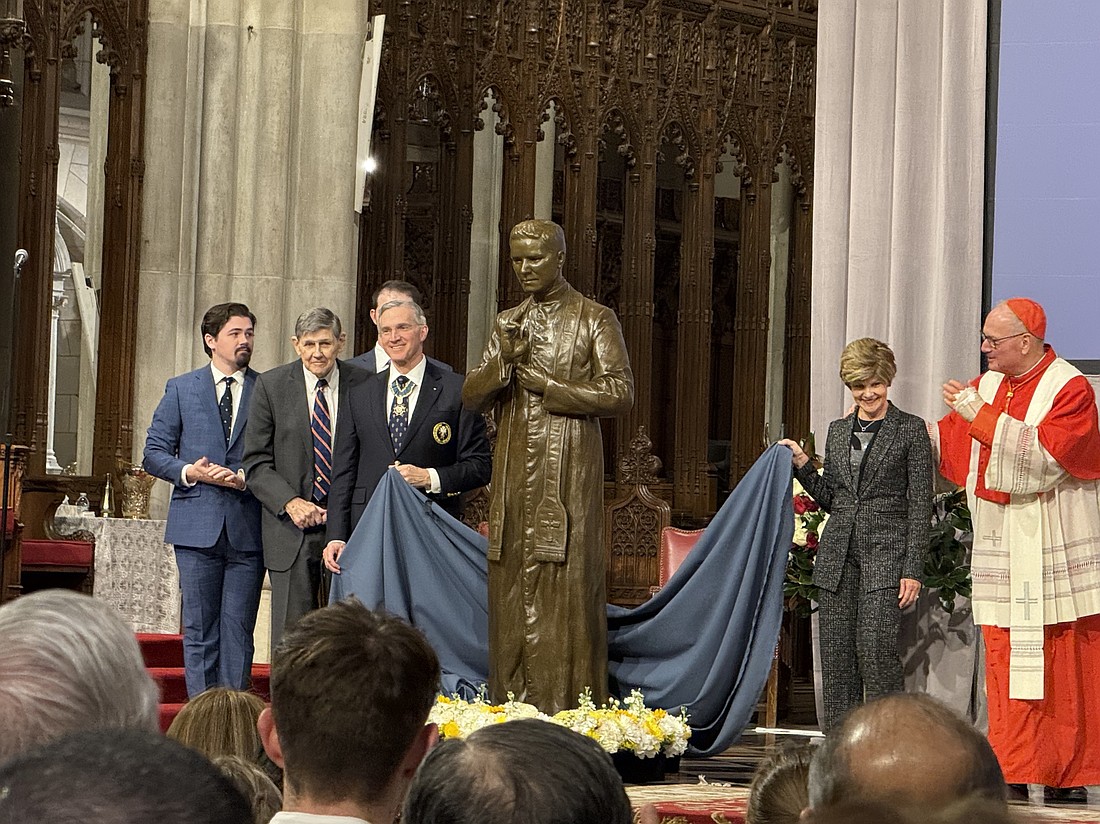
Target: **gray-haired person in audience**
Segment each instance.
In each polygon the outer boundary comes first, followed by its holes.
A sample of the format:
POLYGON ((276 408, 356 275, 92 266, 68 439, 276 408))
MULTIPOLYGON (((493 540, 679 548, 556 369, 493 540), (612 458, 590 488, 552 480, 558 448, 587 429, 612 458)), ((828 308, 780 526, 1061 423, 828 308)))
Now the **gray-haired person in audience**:
POLYGON ((155 732, 118 728, 87 730, 67 735, 23 753, 0 767, 0 824, 28 824, 32 822, 113 824, 252 824, 252 816, 246 801, 230 780, 202 755, 155 732))
POLYGON ((29 748, 73 731, 116 726, 158 731, 158 688, 145 668, 137 641, 132 631, 109 604, 75 592, 63 590, 48 590, 17 598, 0 608, 0 763, 29 748))
POLYGON ((814 814, 839 802, 867 801, 916 808, 929 815, 963 799, 980 798, 1004 805, 1008 793, 997 758, 985 736, 943 703, 923 693, 895 693, 874 700, 851 711, 828 736, 812 757, 809 774, 809 805, 814 814))
MULTIPOLYGON (((405 824, 512 824, 631 824, 631 804, 609 756, 595 741, 559 725, 535 719, 523 719, 479 729, 464 739, 449 739, 436 746, 424 760, 410 788, 402 817, 405 824)), ((652 809, 642 821, 655 820, 652 809)))
POLYGON ((258 725, 267 754, 284 769, 283 810, 272 819, 273 824, 305 824, 323 816, 324 824, 372 822, 386 824, 394 820, 418 764, 437 737, 435 725, 426 722, 439 685, 440 670, 437 656, 419 631, 398 618, 369 610, 353 598, 305 614, 294 627, 288 628, 274 654, 271 667, 271 706, 261 714, 258 725))

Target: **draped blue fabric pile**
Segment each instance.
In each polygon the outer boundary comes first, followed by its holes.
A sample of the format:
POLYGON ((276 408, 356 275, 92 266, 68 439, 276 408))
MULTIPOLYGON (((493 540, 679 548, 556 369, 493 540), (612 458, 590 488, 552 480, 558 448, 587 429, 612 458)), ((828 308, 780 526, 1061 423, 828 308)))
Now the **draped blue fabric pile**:
MULTIPOLYGON (((643 691, 647 705, 673 710, 686 706, 693 733, 689 753, 706 756, 723 751, 741 736, 765 684, 778 637, 782 612, 782 583, 793 527, 790 450, 774 445, 756 462, 724 504, 668 584, 648 602, 631 610, 608 605, 610 687, 613 695, 626 696, 634 687, 643 691)), ((343 573, 333 577, 332 601, 354 595, 371 608, 383 608, 420 628, 438 653, 444 674, 443 691, 472 697, 488 678, 488 635, 486 539, 433 504, 391 470, 383 477, 340 560, 343 573)))

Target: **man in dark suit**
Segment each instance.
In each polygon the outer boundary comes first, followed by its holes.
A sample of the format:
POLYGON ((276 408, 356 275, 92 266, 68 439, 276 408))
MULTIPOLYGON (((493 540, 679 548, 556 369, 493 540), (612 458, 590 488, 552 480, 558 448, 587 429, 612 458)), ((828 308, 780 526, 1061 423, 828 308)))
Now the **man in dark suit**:
MULTIPOLYGON (((370 314, 371 319, 377 328, 378 320, 378 311, 384 304, 394 301, 407 301, 419 305, 423 303, 421 294, 415 286, 403 280, 388 280, 373 293, 370 314)), ((379 338, 374 347, 347 361, 352 364, 361 367, 371 373, 376 373, 385 369, 389 364, 389 356, 379 338)), ((453 371, 451 366, 428 356, 428 361, 444 371, 453 371)))
POLYGON ((262 521, 264 559, 272 585, 271 645, 274 650, 284 631, 310 610, 318 607, 321 578, 321 553, 325 545, 326 511, 332 476, 332 445, 338 425, 346 419, 348 392, 369 375, 363 370, 337 360, 346 340, 339 318, 327 308, 313 308, 302 314, 297 320, 291 341, 299 358, 259 375, 253 395, 244 452, 244 467, 248 486, 264 506, 262 521))
POLYGON ((462 406, 462 376, 440 369, 425 358, 422 345, 429 331, 420 306, 404 300, 385 303, 378 311, 379 338, 390 361, 389 368, 369 378, 348 393, 349 415, 341 427, 334 454, 334 476, 330 492, 324 557, 327 568, 339 573, 337 560, 383 474, 394 465, 408 483, 420 489, 455 517, 461 517, 462 493, 488 483, 491 472, 491 457, 482 416, 462 406))
POLYGON ((243 303, 223 303, 208 309, 202 320, 203 347, 212 362, 196 370, 170 379, 147 432, 144 460, 145 470, 173 484, 165 541, 174 545, 182 593, 186 685, 190 697, 216 685, 242 689, 249 685, 254 648, 253 635, 264 571, 260 535, 260 505, 247 489, 241 469, 245 426, 256 374, 247 368, 252 354, 255 317, 243 303))

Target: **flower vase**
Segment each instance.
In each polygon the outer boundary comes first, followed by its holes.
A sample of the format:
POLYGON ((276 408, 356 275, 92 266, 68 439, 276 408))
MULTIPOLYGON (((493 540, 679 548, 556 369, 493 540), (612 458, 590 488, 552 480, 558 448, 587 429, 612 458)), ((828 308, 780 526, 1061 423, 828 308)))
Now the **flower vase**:
POLYGON ((645 784, 657 782, 663 780, 665 774, 667 758, 662 754, 646 758, 641 758, 629 750, 620 750, 610 754, 612 760, 624 783, 629 784, 645 784))

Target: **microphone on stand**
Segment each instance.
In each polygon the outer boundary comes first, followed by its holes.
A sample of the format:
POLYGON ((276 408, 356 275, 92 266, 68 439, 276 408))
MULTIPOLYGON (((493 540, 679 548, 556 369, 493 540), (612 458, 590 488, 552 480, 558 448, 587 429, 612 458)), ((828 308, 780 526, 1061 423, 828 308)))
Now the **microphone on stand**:
POLYGON ((25 249, 21 248, 16 250, 14 258, 14 269, 16 274, 20 273, 24 264, 28 261, 29 255, 25 249))

